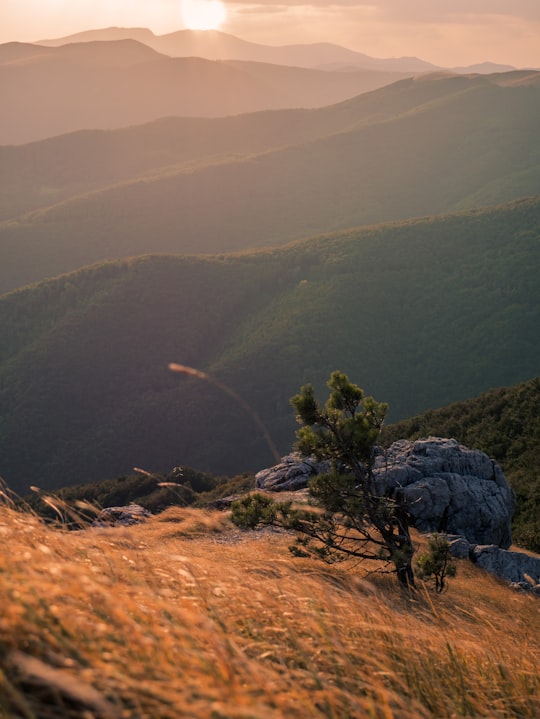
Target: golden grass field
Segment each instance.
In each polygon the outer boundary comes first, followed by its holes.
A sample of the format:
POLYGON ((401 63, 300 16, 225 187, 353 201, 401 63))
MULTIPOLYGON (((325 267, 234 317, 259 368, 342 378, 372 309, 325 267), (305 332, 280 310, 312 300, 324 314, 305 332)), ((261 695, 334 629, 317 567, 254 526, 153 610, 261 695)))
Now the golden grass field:
POLYGON ((403 594, 392 575, 365 575, 366 567, 328 566, 314 560, 292 558, 287 548, 292 537, 273 529, 245 533, 232 526, 227 513, 172 508, 143 524, 127 528, 99 528, 70 532, 46 527, 35 516, 0 508, 0 577, 1 599, 0 638, 0 716, 29 719, 99 718, 192 719, 277 719, 354 718, 393 719, 474 717, 536 719, 540 716, 539 682, 540 606, 537 598, 517 593, 463 560, 448 592, 440 596, 423 587, 414 599, 403 594))

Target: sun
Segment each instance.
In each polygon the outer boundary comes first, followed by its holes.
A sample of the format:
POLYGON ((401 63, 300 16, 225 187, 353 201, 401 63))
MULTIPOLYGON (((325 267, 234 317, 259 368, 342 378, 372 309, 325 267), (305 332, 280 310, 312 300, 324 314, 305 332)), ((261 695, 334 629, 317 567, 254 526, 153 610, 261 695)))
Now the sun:
POLYGON ((227 15, 225 4, 220 0, 182 0, 181 5, 182 16, 185 27, 192 30, 211 30, 219 28, 225 22, 227 15))

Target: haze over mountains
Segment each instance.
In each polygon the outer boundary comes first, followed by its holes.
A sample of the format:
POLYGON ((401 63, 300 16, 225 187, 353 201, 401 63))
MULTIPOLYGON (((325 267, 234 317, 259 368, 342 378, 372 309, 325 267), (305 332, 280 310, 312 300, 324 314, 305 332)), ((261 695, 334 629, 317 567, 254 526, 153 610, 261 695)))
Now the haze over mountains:
POLYGON ((0 144, 19 144, 85 128, 113 128, 140 123, 171 115, 214 117, 266 109, 324 106, 381 86, 403 77, 404 73, 370 70, 335 73, 318 70, 230 60, 216 61, 198 57, 173 58, 159 53, 136 41, 127 40, 70 44, 55 48, 15 43, 0 45, 0 90, 3 100, 0 144))
POLYGON ((171 120, 109 133, 76 133, 29 146, 0 148, 2 182, 0 241, 4 262, 0 275, 0 292, 96 261, 150 252, 218 253, 286 243, 305 236, 366 224, 459 210, 540 194, 540 73, 518 71, 487 76, 430 76, 404 80, 338 105, 310 111, 282 111, 212 120, 171 120))
MULTIPOLYGON (((328 66, 370 69, 385 71, 416 73, 437 70, 437 66, 416 58, 401 58, 379 59, 330 43, 323 43, 270 46, 246 41, 232 35, 217 30, 203 31, 183 30, 159 36, 144 28, 111 28, 92 30, 57 39, 39 41, 41 45, 55 47, 69 43, 133 39, 145 44, 160 53, 174 57, 183 57, 196 56, 216 60, 232 59, 309 68, 319 68, 328 66)), ((515 68, 505 67, 506 70, 515 68)))
MULTIPOLYGON (((219 116, 259 110, 292 107, 322 107, 387 84, 399 78, 442 69, 417 58, 375 58, 329 43, 269 46, 248 42, 222 32, 184 30, 159 36, 144 28, 113 28, 85 32, 36 44, 8 43, 0 46, 0 89, 3 100, 3 118, 0 128, 0 144, 20 144, 79 129, 120 127, 172 115, 195 116, 219 116)), ((474 66, 455 68, 456 72, 504 72, 515 68, 487 62, 474 66)))

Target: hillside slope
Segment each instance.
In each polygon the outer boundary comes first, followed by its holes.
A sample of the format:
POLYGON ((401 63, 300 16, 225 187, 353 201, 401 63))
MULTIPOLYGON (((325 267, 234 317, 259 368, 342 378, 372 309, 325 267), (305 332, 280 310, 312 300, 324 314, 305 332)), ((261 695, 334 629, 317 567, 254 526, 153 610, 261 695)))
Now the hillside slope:
MULTIPOLYGON (((216 118, 167 117, 144 125, 107 131, 101 130, 75 132, 24 145, 0 146, 0 219, 14 219, 22 213, 59 202, 91 190, 107 188, 119 182, 138 178, 157 179, 161 173, 179 172, 183 166, 190 173, 199 165, 249 157, 276 148, 302 144, 365 125, 383 122, 472 87, 471 80, 432 78, 432 82, 396 83, 386 87, 384 92, 368 92, 341 103, 311 110, 293 109, 252 113, 216 118)), ((518 73, 507 77, 518 78, 518 73)))
MULTIPOLYGON (((512 523, 512 538, 514 543, 532 552, 540 552, 540 377, 514 386, 494 389, 468 400, 453 403, 440 409, 430 410, 422 415, 383 427, 380 444, 387 448, 392 442, 406 438, 414 440, 431 436, 455 438, 468 448, 481 450, 500 464, 515 494, 516 505, 512 523)), ((155 514, 172 505, 205 507, 214 505, 216 499, 253 490, 255 486, 255 476, 246 472, 233 478, 216 477, 184 467, 180 473, 176 467, 168 474, 160 473, 148 474, 135 471, 128 476, 71 486, 54 488, 54 496, 75 509, 81 501, 100 507, 137 503, 155 514)), ((58 515, 54 507, 44 502, 40 494, 30 493, 23 499, 40 515, 55 521, 58 515)))
MULTIPOLYGON (((378 91, 371 100, 372 112, 379 101, 384 117, 366 120, 365 105, 360 100, 357 123, 351 119, 347 129, 306 140, 264 151, 182 165, 76 197, 0 224, 0 246, 4 259, 0 292, 99 260, 149 252, 226 252, 260 246, 275 245, 319 232, 329 232, 353 226, 464 209, 540 193, 540 87, 502 76, 498 78, 438 77, 406 82, 378 91), (417 102, 412 108, 403 99, 410 91, 417 102)), ((350 117, 354 114, 349 105, 337 109, 350 117)))
POLYGON ((0 321, 4 336, 0 351, 0 473, 13 488, 23 492, 31 484, 49 488, 127 474, 134 466, 161 471, 182 464, 224 475, 262 468, 274 460, 262 432, 241 404, 213 384, 168 372, 168 363, 175 362, 203 369, 238 393, 261 416, 281 453, 287 453, 294 439, 294 419, 288 400, 307 380, 322 388, 331 370, 340 369, 377 398, 391 403, 390 422, 475 395, 490 388, 515 384, 538 375, 540 308, 537 269, 540 263, 540 202, 540 198, 485 210, 357 230, 316 238, 276 250, 204 258, 151 256, 92 267, 0 297, 0 321))
POLYGON ((0 554, 2 621, 0 628, 0 667, 3 684, 2 705, 8 716, 141 718, 250 719, 369 717, 376 719, 452 719, 460 715, 498 719, 536 719, 539 710, 537 665, 539 627, 537 599, 514 592, 463 560, 448 594, 436 598, 427 590, 414 599, 399 592, 392 576, 365 577, 361 567, 326 566, 313 560, 293 558, 287 550, 291 536, 270 531, 243 533, 230 527, 224 515, 174 509, 140 526, 66 533, 47 528, 28 515, 16 514, 3 507, 0 511, 1 536, 10 550, 0 554))

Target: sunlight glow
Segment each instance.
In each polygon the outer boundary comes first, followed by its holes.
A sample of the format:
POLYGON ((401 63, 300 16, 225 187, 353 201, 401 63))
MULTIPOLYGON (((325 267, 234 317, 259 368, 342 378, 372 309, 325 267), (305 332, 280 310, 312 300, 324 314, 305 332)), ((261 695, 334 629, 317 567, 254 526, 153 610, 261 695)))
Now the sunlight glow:
POLYGON ((184 24, 187 29, 198 30, 210 30, 219 28, 225 22, 227 15, 225 4, 220 0, 181 0, 181 11, 184 24))

